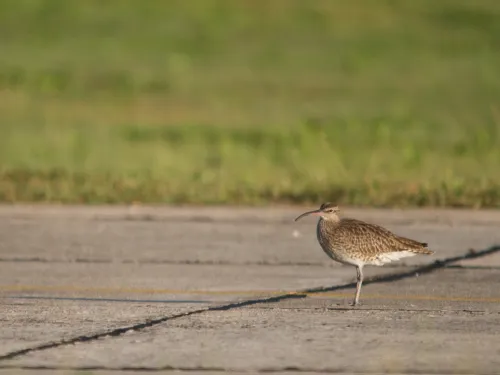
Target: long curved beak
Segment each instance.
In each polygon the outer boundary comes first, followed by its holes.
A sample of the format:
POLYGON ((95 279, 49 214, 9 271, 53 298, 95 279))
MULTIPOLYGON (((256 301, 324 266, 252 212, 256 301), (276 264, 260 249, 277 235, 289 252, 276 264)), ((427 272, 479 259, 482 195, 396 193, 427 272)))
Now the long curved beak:
POLYGON ((294 221, 297 221, 303 217, 310 215, 319 215, 321 212, 321 210, 317 209, 315 210, 309 211, 302 214, 297 217, 296 217, 294 221))

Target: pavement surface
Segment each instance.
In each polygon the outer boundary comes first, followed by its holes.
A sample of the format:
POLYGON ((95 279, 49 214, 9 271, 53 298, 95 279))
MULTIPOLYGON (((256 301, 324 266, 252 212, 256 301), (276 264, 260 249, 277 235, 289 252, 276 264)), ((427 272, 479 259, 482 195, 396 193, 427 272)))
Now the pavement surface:
POLYGON ((0 206, 0 374, 100 374, 165 372, 214 374, 233 373, 294 373, 500 374, 500 211, 412 210, 367 210, 346 208, 343 214, 383 225, 394 232, 427 242, 436 253, 431 256, 417 256, 382 267, 366 267, 360 307, 349 307, 354 292, 356 269, 331 262, 321 250, 315 239, 315 219, 308 219, 295 223, 292 219, 307 208, 118 207, 0 206))

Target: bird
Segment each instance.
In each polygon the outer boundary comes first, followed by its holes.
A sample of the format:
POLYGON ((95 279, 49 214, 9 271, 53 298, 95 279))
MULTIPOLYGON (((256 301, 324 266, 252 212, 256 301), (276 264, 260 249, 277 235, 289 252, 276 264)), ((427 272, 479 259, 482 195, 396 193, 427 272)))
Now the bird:
POLYGON ((387 263, 419 254, 431 255, 435 252, 430 250, 427 243, 396 235, 382 226, 351 218, 339 217, 340 208, 331 202, 322 203, 319 209, 306 212, 295 218, 295 222, 306 216, 312 215, 319 216, 317 227, 317 239, 323 251, 333 260, 339 263, 356 267, 357 275, 356 292, 351 306, 358 306, 363 280, 363 269, 365 265, 372 265, 381 266, 387 263))

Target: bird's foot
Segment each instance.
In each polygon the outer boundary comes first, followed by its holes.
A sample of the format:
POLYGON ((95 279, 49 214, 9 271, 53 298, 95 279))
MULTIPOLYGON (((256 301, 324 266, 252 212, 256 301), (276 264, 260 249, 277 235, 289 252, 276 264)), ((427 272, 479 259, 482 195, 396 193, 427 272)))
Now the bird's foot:
POLYGON ((360 305, 359 301, 353 300, 355 301, 352 301, 349 305, 352 307, 358 307, 360 305))

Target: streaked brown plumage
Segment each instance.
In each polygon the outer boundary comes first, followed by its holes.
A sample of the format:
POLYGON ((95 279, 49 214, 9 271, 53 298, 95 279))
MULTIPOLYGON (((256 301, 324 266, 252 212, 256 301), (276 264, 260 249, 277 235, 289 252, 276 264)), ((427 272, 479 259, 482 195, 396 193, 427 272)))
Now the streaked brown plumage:
POLYGON ((307 215, 315 215, 320 216, 317 226, 317 238, 324 252, 332 259, 343 264, 356 266, 357 272, 357 285, 356 292, 352 305, 358 305, 363 278, 363 266, 368 265, 380 265, 418 254, 433 254, 434 252, 428 249, 426 243, 399 236, 380 226, 351 218, 341 218, 336 214, 341 210, 335 205, 328 202, 322 204, 319 209, 307 212, 297 217, 295 221, 307 215))

